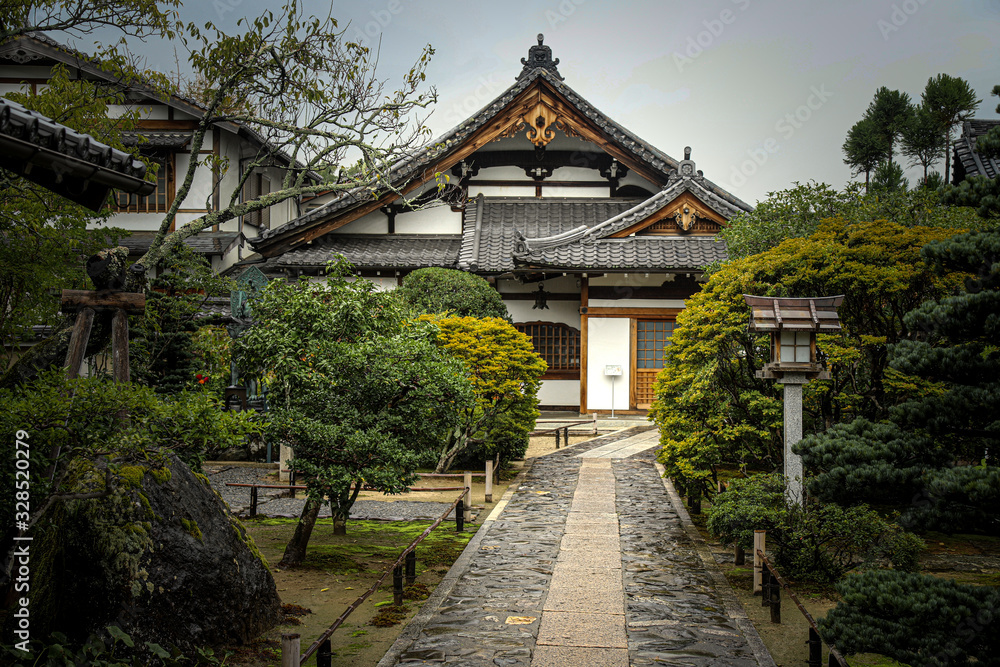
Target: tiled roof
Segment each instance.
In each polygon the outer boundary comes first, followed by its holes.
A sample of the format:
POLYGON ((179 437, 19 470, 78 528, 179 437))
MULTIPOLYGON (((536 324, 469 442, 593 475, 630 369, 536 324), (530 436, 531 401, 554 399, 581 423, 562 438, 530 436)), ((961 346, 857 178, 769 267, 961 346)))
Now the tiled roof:
POLYGON ((713 238, 649 236, 610 239, 602 237, 646 217, 651 204, 631 200, 583 198, 574 199, 501 198, 479 197, 467 207, 465 226, 466 230, 458 267, 466 270, 499 273, 511 271, 520 266, 549 268, 611 270, 643 269, 648 270, 696 269, 726 258, 726 244, 713 238), (515 256, 519 232, 530 239, 557 239, 561 241, 532 248, 532 253, 515 256), (587 234, 591 230, 600 230, 600 234, 587 234))
MULTIPOLYGON (((240 235, 235 232, 201 232, 185 239, 183 243, 196 252, 208 255, 222 254, 240 235)), ((118 245, 127 247, 132 255, 145 253, 150 247, 155 236, 155 232, 133 232, 130 237, 119 239, 118 245)))
POLYGON ((135 146, 163 148, 181 148, 187 145, 192 139, 193 133, 189 131, 126 131, 121 133, 123 145, 131 147, 135 146), (140 142, 140 137, 145 140, 140 142))
MULTIPOLYGON (((577 111, 592 121, 615 143, 658 172, 666 179, 678 166, 678 161, 653 147, 612 120, 593 106, 562 81, 549 69, 537 67, 520 76, 514 84, 493 101, 464 122, 418 151, 412 156, 395 164, 390 171, 390 181, 397 185, 421 176, 421 170, 432 162, 457 149, 470 136, 500 113, 518 95, 540 78, 564 96, 577 111)), ((370 188, 358 187, 332 201, 278 227, 265 231, 250 242, 259 250, 268 240, 287 236, 321 221, 331 218, 372 199, 370 188)), ((749 205, 704 178, 703 187, 732 206, 747 211, 752 210, 749 205)))
POLYGON ((575 243, 586 243, 605 238, 641 222, 670 204, 685 192, 693 194, 728 219, 736 215, 741 211, 703 186, 703 179, 698 176, 688 176, 680 177, 675 175, 664 189, 647 199, 616 215, 595 224, 580 226, 570 230, 548 235, 536 235, 524 230, 517 230, 523 237, 516 243, 513 251, 516 258, 527 261, 539 251, 575 243))
POLYGON ((197 319, 209 319, 217 321, 226 321, 231 320, 231 301, 230 297, 213 297, 206 298, 196 315, 197 319))
POLYGON ((100 209, 107 197, 109 188, 135 193, 148 194, 155 186, 144 181, 146 165, 128 154, 100 142, 89 135, 79 132, 54 121, 13 101, 0 98, 0 165, 94 210, 100 209))
POLYGON ((538 268, 627 271, 632 270, 659 271, 670 270, 697 270, 716 262, 728 259, 725 241, 711 237, 683 237, 633 236, 619 239, 602 239, 592 243, 577 243, 544 250, 521 261, 526 265, 538 268))
POLYGON ((962 172, 964 176, 979 175, 995 178, 1000 172, 1000 162, 994 158, 985 158, 975 150, 977 139, 994 128, 1000 126, 1000 120, 989 120, 971 119, 963 123, 963 130, 961 135, 954 144, 954 151, 956 167, 961 167, 955 171, 962 172))
POLYGON ((289 251, 267 262, 267 270, 291 267, 323 267, 337 255, 341 255, 357 268, 411 268, 436 267, 453 268, 457 265, 462 236, 378 235, 328 235, 311 246, 289 251))
POLYGON ((514 269, 513 253, 518 231, 530 237, 558 235, 582 227, 593 227, 635 206, 637 200, 585 198, 562 199, 514 198, 489 198, 481 196, 466 206, 465 219, 465 233, 458 267, 471 271, 504 272, 514 269))

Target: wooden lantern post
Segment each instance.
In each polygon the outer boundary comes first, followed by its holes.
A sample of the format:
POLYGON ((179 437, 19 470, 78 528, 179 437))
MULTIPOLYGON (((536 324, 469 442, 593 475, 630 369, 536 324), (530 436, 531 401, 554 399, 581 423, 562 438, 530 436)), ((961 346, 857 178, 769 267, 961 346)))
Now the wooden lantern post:
POLYGON ((81 370, 95 315, 99 312, 113 312, 112 321, 112 343, 113 377, 115 382, 126 382, 130 381, 129 360, 129 340, 127 316, 144 312, 145 304, 145 294, 112 290, 89 291, 85 290, 62 290, 61 309, 64 313, 77 313, 64 365, 67 369, 67 374, 70 379, 79 377, 81 370))
POLYGON ((816 333, 835 333, 842 330, 836 308, 843 302, 844 296, 805 298, 781 298, 744 295, 745 301, 751 308, 750 333, 769 333, 771 338, 771 360, 756 377, 775 379, 784 386, 784 472, 787 502, 804 504, 803 481, 804 475, 801 457, 793 452, 792 448, 802 437, 802 386, 812 379, 826 379, 830 377, 816 354, 816 333))

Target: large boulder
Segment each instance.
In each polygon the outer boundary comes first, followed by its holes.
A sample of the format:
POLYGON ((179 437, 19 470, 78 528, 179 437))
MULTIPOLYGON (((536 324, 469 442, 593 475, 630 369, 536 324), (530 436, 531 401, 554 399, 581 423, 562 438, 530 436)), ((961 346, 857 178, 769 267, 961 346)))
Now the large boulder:
MULTIPOLYGON (((271 573, 248 534, 204 476, 196 474, 173 454, 159 453, 141 464, 112 462, 113 490, 107 497, 60 502, 40 525, 33 543, 31 612, 33 637, 43 637, 56 630, 78 640, 113 623, 132 636, 138 646, 147 641, 188 650, 193 647, 247 642, 279 622, 280 602, 271 573)), ((79 490, 105 488, 105 474, 91 462, 77 462, 71 472, 79 490)))

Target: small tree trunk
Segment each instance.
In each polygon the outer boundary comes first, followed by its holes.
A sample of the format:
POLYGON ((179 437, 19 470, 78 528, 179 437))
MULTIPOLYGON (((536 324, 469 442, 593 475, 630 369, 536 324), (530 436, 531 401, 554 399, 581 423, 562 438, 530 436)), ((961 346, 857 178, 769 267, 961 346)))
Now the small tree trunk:
POLYGON ((333 527, 333 535, 346 535, 347 516, 342 513, 336 513, 332 515, 333 527))
POLYGON ((294 533, 285 550, 282 559, 279 564, 282 567, 293 567, 301 564, 304 560, 307 546, 322 504, 310 497, 306 501, 294 533))

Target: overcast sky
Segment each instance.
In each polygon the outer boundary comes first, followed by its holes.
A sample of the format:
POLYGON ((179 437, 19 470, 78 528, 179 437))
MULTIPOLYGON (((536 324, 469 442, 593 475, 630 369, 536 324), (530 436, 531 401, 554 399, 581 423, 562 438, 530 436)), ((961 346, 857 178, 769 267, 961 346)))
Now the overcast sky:
MULTIPOLYGON (((428 0, 335 0, 331 11, 352 38, 375 44, 381 35, 381 72, 395 79, 413 63, 426 43, 437 49, 427 77, 439 92, 439 102, 429 122, 436 135, 454 126, 511 85, 538 33, 544 33, 566 83, 606 114, 654 146, 679 159, 686 145, 705 175, 751 204, 797 181, 818 180, 841 188, 850 178, 841 149, 847 130, 860 118, 879 86, 902 90, 917 101, 929 77, 942 72, 966 79, 983 100, 976 117, 995 118, 998 99, 988 94, 999 81, 1000 0, 858 0, 787 2, 756 0, 712 0, 696 2, 573 0, 434 3, 428 0)), ((234 30, 237 19, 281 6, 275 0, 189 0, 182 17, 234 30)), ((308 11, 324 17, 330 10, 329 1, 300 0, 308 11)), ((160 44, 136 48, 162 59, 160 44)), ((919 171, 910 169, 911 185, 919 171)))

